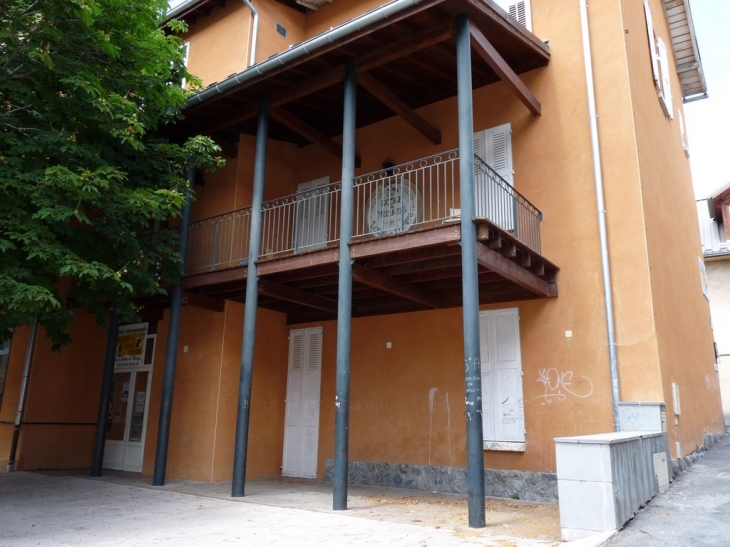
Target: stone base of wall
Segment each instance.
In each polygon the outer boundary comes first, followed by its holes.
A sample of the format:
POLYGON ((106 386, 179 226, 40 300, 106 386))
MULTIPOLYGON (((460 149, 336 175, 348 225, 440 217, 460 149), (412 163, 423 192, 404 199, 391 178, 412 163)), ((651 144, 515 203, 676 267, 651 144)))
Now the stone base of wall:
MULTIPOLYGON (((396 464, 381 462, 350 461, 348 465, 348 479, 350 484, 365 485, 435 491, 447 493, 467 493, 467 473, 465 468, 404 464, 396 464)), ((487 496, 507 498, 517 497, 521 500, 539 502, 553 502, 558 500, 557 477, 555 473, 526 472, 485 469, 485 492, 487 496)), ((332 481, 333 460, 328 458, 325 462, 324 481, 332 481)))
POLYGON ((703 456, 705 452, 711 448, 715 443, 723 437, 723 434, 706 433, 705 436, 703 445, 699 447, 692 453, 672 461, 672 468, 673 478, 677 477, 682 472, 688 469, 695 462, 703 456))

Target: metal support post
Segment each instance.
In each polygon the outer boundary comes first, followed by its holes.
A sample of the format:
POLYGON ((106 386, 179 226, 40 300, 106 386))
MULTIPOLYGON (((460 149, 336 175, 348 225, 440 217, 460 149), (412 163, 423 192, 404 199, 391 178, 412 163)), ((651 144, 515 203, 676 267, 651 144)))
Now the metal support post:
MULTIPOLYGON (((171 415, 181 316, 183 304, 182 277, 176 281, 172 294, 163 378, 162 395, 153 480, 153 486, 164 486, 166 469, 171 415)), ((179 252, 182 256, 182 266, 186 265, 189 230, 192 203, 191 196, 187 196, 181 212, 181 219, 179 229, 179 252)), ((191 193, 195 182, 195 168, 191 158, 188 163, 186 177, 191 193)))
POLYGON ((469 526, 474 528, 485 527, 484 462, 482 436, 481 364, 480 359, 478 270, 476 254, 476 229, 473 219, 476 215, 474 179, 473 119, 470 36, 469 19, 467 14, 459 14, 456 18, 456 36, 459 140, 461 219, 463 312, 467 433, 467 458, 469 526))
POLYGON ((30 329, 30 331, 22 380, 20 390, 19 398, 11 444, 10 452, 6 469, 7 472, 13 472, 15 468, 15 461, 20 432, 24 411, 27 394, 30 372, 36 343, 38 326, 38 319, 36 315, 30 329))
POLYGON ((251 219, 249 253, 247 268, 246 297, 245 304, 238 406, 232 485, 232 497, 240 497, 244 495, 251 394, 258 295, 258 281, 256 261, 259 259, 262 233, 262 206, 264 194, 269 118, 269 109, 265 98, 261 98, 259 110, 256 142, 251 219))
POLYGON ((107 340, 101 389, 97 420, 93 457, 91 471, 91 477, 100 477, 102 474, 102 467, 106 436, 106 429, 113 378, 116 349, 117 343, 119 322, 118 315, 115 309, 112 309, 109 319, 107 340))
POLYGON ((349 432, 350 366, 351 345, 352 263, 348 246, 353 234, 356 121, 356 108, 357 76, 353 62, 349 61, 346 66, 344 102, 342 176, 341 191, 341 217, 339 251, 339 273, 338 296, 336 384, 335 415, 335 440, 333 482, 333 510, 347 510, 349 432))

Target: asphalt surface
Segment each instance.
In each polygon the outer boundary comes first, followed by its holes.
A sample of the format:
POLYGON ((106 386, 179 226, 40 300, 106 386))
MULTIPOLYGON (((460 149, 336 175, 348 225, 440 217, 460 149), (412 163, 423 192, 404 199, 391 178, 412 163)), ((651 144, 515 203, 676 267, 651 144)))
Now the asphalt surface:
POLYGON ((666 492, 656 497, 617 535, 604 545, 611 547, 685 547, 730 547, 730 437, 725 436, 687 470, 678 476, 666 492))

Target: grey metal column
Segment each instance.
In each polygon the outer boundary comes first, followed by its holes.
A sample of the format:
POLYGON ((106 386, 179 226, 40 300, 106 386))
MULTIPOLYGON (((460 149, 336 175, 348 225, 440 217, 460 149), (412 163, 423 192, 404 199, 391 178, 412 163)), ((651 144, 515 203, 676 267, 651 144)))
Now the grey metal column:
POLYGON ((245 303, 241 366, 239 385, 239 395, 232 484, 232 497, 240 497, 244 495, 251 393, 258 294, 258 282, 256 262, 259 258, 262 232, 262 206, 264 194, 269 118, 268 105, 264 97, 260 101, 256 142, 251 219, 249 254, 247 268, 246 298, 245 303))
MULTIPOLYGON (((164 486, 167 460, 170 423, 174 385, 181 315, 183 304, 182 277, 175 284, 172 294, 163 379, 162 395, 153 481, 154 486, 164 486)), ((181 219, 179 229, 179 252, 182 256, 182 266, 186 264, 190 218, 192 205, 191 196, 187 197, 181 212, 181 219)), ((192 159, 189 159, 186 176, 191 192, 195 181, 195 169, 192 159)))
POLYGON ((333 510, 347 510, 349 431, 350 362, 351 342, 352 274, 352 265, 348 244, 352 237, 353 227, 356 121, 356 105, 357 77, 353 62, 349 61, 346 66, 344 102, 342 178, 341 189, 341 220, 340 229, 337 336, 336 393, 335 407, 335 441, 333 483, 333 510))
POLYGON ((472 99, 471 54, 469 19, 468 14, 459 14, 456 18, 456 36, 459 140, 461 218, 463 313, 467 434, 467 458, 469 527, 485 527, 484 462, 482 436, 481 364, 480 359, 478 271, 476 253, 476 229, 473 219, 476 215, 474 181, 473 114, 472 99))
POLYGON ((38 317, 36 316, 30 328, 29 337, 23 375, 20 390, 19 398, 9 456, 6 471, 10 473, 14 471, 16 453, 26 400, 29 379, 33 358, 37 336, 38 324, 38 317))
POLYGON ((97 420, 93 457, 91 471, 91 477, 100 477, 102 474, 102 466, 105 446, 107 418, 113 380, 114 366, 119 324, 118 314, 115 309, 112 309, 109 319, 108 331, 103 374, 97 420))

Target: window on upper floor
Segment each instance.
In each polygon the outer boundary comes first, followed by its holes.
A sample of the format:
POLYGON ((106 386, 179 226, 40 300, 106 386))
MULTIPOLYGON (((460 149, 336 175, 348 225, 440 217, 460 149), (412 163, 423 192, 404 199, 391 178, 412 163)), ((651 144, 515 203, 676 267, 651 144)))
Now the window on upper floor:
POLYGON ((655 35, 651 11, 649 5, 648 0, 644 0, 644 5, 652 71, 654 82, 660 102, 664 110, 665 114, 669 119, 673 119, 672 95, 671 89, 669 59, 666 46, 662 38, 655 35))
POLYGON ((530 0, 496 0, 497 4, 510 14, 514 18, 529 30, 532 31, 532 26, 530 4, 530 0))

